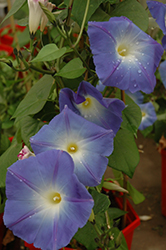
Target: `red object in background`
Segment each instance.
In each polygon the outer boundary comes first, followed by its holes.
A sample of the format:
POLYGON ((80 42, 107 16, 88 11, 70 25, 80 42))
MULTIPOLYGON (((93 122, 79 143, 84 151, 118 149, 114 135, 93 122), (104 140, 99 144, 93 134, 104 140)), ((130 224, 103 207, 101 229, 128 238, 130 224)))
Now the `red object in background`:
MULTIPOLYGON (((131 249, 131 247, 134 231, 140 224, 140 219, 139 217, 128 200, 127 201, 127 210, 128 212, 126 216, 127 218, 127 225, 122 231, 123 234, 126 240, 127 244, 129 250, 131 249)), ((117 203, 119 208, 122 209, 123 207, 123 198, 121 197, 115 197, 116 203, 117 203)))
MULTIPOLYGON (((38 249, 41 250, 40 248, 36 248, 33 246, 33 244, 29 244, 27 242, 24 242, 24 245, 29 248, 29 250, 35 250, 38 249)), ((65 250, 72 250, 71 248, 64 247, 65 250)), ((63 248, 59 250, 63 250, 63 248)), ((74 250, 74 249, 73 250, 74 250)))
MULTIPOLYGON (((8 25, 0 29, 0 43, 3 44, 11 46, 13 42, 14 38, 13 38, 11 25, 8 25), (3 33, 5 29, 9 29, 8 30, 7 34, 2 35, 4 34, 3 33)), ((23 30, 27 27, 23 26, 15 25, 16 31, 21 31, 19 32, 25 31, 23 30)))
POLYGON ((161 159, 162 157, 161 164, 161 207, 162 213, 165 217, 166 215, 166 149, 162 149, 160 153, 161 153, 161 159))
POLYGON ((4 44, 0 44, 0 51, 6 52, 7 55, 10 56, 13 54, 13 48, 11 46, 4 44))
POLYGON ((11 143, 14 137, 13 135, 12 137, 7 138, 10 140, 10 141, 11 143))

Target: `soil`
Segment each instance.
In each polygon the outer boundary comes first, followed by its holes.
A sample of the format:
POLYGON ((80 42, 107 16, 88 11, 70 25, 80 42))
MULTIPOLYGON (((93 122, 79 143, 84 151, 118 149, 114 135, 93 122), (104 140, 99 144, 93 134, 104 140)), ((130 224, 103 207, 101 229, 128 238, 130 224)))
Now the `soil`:
MULTIPOLYGON (((146 221, 141 221, 141 225, 135 229, 133 239, 131 250, 166 250, 166 217, 163 216, 161 212, 161 155, 158 153, 156 144, 153 139, 148 138, 144 138, 142 134, 138 132, 138 138, 136 139, 137 147, 144 151, 140 155, 140 161, 137 167, 133 177, 130 181, 135 188, 139 191, 143 193, 146 199, 140 204, 136 205, 131 202, 135 210, 139 216, 146 215, 152 218, 146 221)), ((111 175, 110 168, 106 172, 107 177, 111 175)))

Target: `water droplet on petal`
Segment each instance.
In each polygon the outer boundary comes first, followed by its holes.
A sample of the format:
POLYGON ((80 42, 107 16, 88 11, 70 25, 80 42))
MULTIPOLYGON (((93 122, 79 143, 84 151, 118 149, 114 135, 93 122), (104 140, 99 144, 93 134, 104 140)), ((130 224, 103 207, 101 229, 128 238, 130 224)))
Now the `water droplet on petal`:
POLYGON ((139 74, 143 72, 139 69, 138 72, 139 74))
POLYGON ((149 62, 147 62, 147 65, 149 65, 149 62))
POLYGON ((137 86, 137 84, 134 84, 135 89, 137 86))
POLYGON ((119 67, 117 67, 117 70, 119 70, 119 67))
POLYGON ((136 42, 136 45, 140 44, 138 43, 140 42, 136 42))
POLYGON ((142 56, 144 56, 144 53, 142 53, 142 56))

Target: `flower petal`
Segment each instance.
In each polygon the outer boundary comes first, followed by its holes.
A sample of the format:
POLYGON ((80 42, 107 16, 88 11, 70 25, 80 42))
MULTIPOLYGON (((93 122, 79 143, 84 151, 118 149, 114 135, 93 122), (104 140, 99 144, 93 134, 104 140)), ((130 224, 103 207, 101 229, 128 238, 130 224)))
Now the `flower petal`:
POLYGON ((161 2, 155 1, 147 1, 147 4, 150 12, 153 18, 157 20, 156 21, 163 32, 165 35, 166 33, 165 19, 166 11, 166 5, 161 2))
POLYGON ((107 22, 89 22, 88 34, 89 36, 91 49, 93 54, 94 62, 98 76, 104 85, 117 87, 124 90, 128 90, 133 93, 139 90, 141 90, 146 93, 151 93, 155 87, 156 81, 154 74, 163 53, 163 47, 159 44, 148 35, 141 30, 134 24, 130 20, 125 17, 113 17, 107 22))
POLYGON ((49 150, 49 151, 39 154, 35 157, 31 157, 27 159, 16 162, 8 169, 6 183, 7 202, 5 207, 4 218, 5 225, 12 230, 15 235, 23 239, 29 243, 33 243, 35 247, 38 247, 47 250, 58 249, 67 245, 77 231, 79 227, 83 227, 86 223, 90 215, 94 203, 92 198, 85 187, 80 183, 73 172, 74 168, 72 158, 65 152, 54 150, 49 150), (53 196, 57 196, 57 191, 61 201, 56 202, 53 196), (48 180, 50 181, 50 185, 46 185, 48 180), (35 177, 36 183, 32 185, 35 177))
POLYGON ((94 87, 89 83, 84 81, 82 81, 79 86, 78 90, 76 94, 71 90, 67 88, 61 89, 59 98, 60 108, 61 112, 66 104, 68 107, 76 113, 82 116, 86 119, 96 124, 105 128, 106 129, 112 129, 114 132, 116 134, 120 127, 122 120, 121 115, 122 117, 122 111, 125 107, 124 103, 121 100, 112 98, 103 98, 102 94, 94 87), (86 100, 89 100, 89 105, 85 106, 84 104, 86 100))
MULTIPOLYGON (((107 130, 88 121, 76 114, 66 107, 65 107, 61 113, 52 119, 49 125, 44 125, 36 135, 30 138, 31 145, 36 155, 37 154, 46 150, 55 149, 59 149, 65 151, 69 153, 73 159, 75 167, 75 169, 78 167, 75 159, 82 159, 82 155, 85 150, 90 152, 93 159, 93 153, 94 155, 98 154, 98 158, 108 156, 112 153, 113 149, 113 140, 114 134, 112 130, 107 130), (107 147, 104 146, 107 145, 107 147)), ((98 160, 95 166, 94 172, 94 176, 96 175, 95 171, 98 172, 98 168, 102 168, 105 170, 107 163, 103 161, 101 167, 98 160)), ((89 186, 94 185, 90 183, 90 180, 87 180, 89 186)), ((88 165, 89 157, 88 159, 84 158, 88 165)), ((88 176, 85 176, 84 179, 89 178, 88 176)), ((86 183, 82 183, 87 186, 87 181, 86 183)), ((79 178, 81 176, 76 176, 79 178)))

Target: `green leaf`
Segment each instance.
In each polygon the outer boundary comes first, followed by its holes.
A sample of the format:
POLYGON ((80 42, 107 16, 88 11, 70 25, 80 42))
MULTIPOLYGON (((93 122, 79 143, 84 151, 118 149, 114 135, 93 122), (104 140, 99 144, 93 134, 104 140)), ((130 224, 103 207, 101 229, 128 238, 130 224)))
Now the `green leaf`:
POLYGON ((128 193, 128 191, 120 186, 114 183, 110 182, 104 182, 103 184, 103 188, 110 190, 118 191, 119 192, 128 193))
POLYGON ((117 170, 121 171, 127 175, 128 175, 131 179, 133 175, 136 167, 138 165, 140 157, 139 154, 137 146, 135 142, 133 134, 128 130, 126 129, 120 129, 117 133, 114 140, 114 150, 112 154, 109 158, 109 162, 108 165, 113 168, 117 170))
POLYGON ((89 21, 95 21, 100 22, 107 21, 112 17, 110 16, 99 7, 90 18, 89 21))
POLYGON ((48 44, 46 45, 41 49, 37 55, 31 62, 49 61, 50 61, 54 60, 60 57, 65 54, 66 50, 66 47, 60 48, 62 49, 58 49, 58 47, 54 44, 48 44))
POLYGON ((39 130, 44 124, 43 122, 36 120, 29 116, 27 116, 22 119, 21 119, 20 123, 21 131, 22 138, 25 143, 28 147, 30 147, 29 138, 37 133, 39 130))
POLYGON ((135 136, 137 132, 137 131, 142 119, 142 115, 140 107, 132 100, 129 96, 125 95, 126 99, 126 103, 127 107, 123 110, 122 115, 123 123, 122 121, 121 128, 129 129, 127 130, 131 131, 135 136))
POLYGON ((0 160, 1 165, 0 170, 0 187, 4 187, 5 185, 6 176, 7 168, 15 162, 17 161, 17 156, 20 151, 22 147, 22 143, 20 143, 14 142, 16 143, 12 143, 12 145, 1 155, 0 160))
POLYGON ((13 118, 16 117, 23 117, 29 115, 35 114, 39 112, 43 107, 45 104, 50 93, 51 88, 53 84, 54 79, 52 76, 48 75, 44 75, 30 90, 25 97, 21 102, 17 108, 13 116, 13 118))
POLYGON ((115 11, 114 9, 111 13, 112 18, 114 16, 124 16, 128 18, 136 25, 141 29, 144 31, 146 31, 148 27, 149 22, 148 15, 144 8, 143 7, 138 1, 134 0, 125 0, 116 5, 115 11))
POLYGON ((7 149, 10 145, 10 142, 8 138, 5 134, 1 134, 0 139, 0 156, 3 152, 4 154, 5 149, 6 151, 7 149))
POLYGON ((82 62, 79 58, 74 58, 76 59, 73 59, 66 64, 59 72, 54 75, 56 76, 60 76, 65 78, 72 79, 79 77, 85 72, 86 68, 84 68, 82 62))
POLYGON ((110 202, 109 198, 105 195, 101 193, 99 193, 95 190, 91 189, 91 191, 90 192, 94 200, 94 208, 93 206, 94 213, 95 215, 99 213, 105 212, 108 208, 110 206, 110 202))
POLYGON ((110 240, 109 243, 109 249, 125 250, 128 250, 128 247, 124 236, 118 228, 114 227, 111 231, 111 235, 114 235, 114 239, 116 239, 114 241, 110 240), (119 242, 119 238, 120 236, 121 240, 119 242), (119 248, 118 246, 117 243, 118 244, 120 244, 119 248))
POLYGON ((24 4, 26 1, 27 0, 15 0, 10 11, 8 12, 6 16, 1 23, 1 25, 2 25, 4 21, 8 19, 8 18, 14 14, 20 9, 21 9, 21 8, 24 4))
POLYGON ((17 24, 21 26, 27 26, 29 21, 29 19, 30 18, 27 17, 23 18, 19 20, 17 20, 17 24))
POLYGON ((155 133, 155 141, 158 142, 159 142, 159 141, 163 134, 166 139, 166 121, 158 121, 158 120, 154 123, 155 133))
POLYGON ((9 120, 2 123, 2 129, 7 129, 11 128, 14 124, 14 121, 11 121, 9 120))
POLYGON ((113 220, 117 219, 127 213, 127 212, 122 210, 118 208, 112 207, 110 207, 107 212, 108 212, 108 214, 109 218, 113 220))
MULTIPOLYGON (((72 10, 73 19, 77 21, 78 25, 81 26, 84 15, 85 10, 87 2, 87 0, 75 0, 73 5, 72 10)), ((88 11, 86 21, 87 22, 92 15, 99 6, 103 1, 104 0, 90 0, 89 8, 88 11)))
POLYGON ((91 250, 95 250, 97 248, 97 244, 96 244, 94 239, 97 238, 97 234, 93 226, 90 222, 87 222, 87 223, 83 228, 79 229, 78 230, 74 237, 79 243, 83 244, 86 248, 86 249, 91 250))
MULTIPOLYGON (((130 196, 135 204, 138 204, 144 201, 145 198, 144 195, 134 188, 130 182, 128 180, 127 182, 127 189, 129 193, 130 196)), ((118 181, 121 187, 122 186, 123 188, 123 174, 119 171, 113 170, 113 173, 115 177, 118 181)))
POLYGON ((138 204, 144 201, 145 199, 144 195, 134 188, 130 182, 128 180, 127 185, 127 189, 129 192, 130 196, 131 196, 134 203, 137 204, 138 204))

